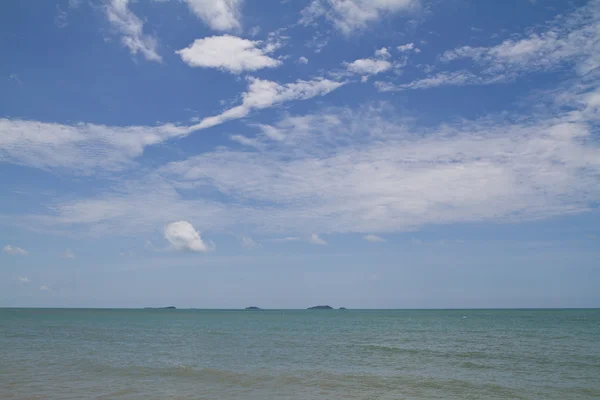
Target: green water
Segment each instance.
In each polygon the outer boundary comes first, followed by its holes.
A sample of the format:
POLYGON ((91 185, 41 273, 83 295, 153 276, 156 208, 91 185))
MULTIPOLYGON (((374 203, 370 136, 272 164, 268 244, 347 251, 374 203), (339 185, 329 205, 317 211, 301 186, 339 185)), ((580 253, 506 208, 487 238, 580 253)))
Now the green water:
POLYGON ((410 311, 406 310, 358 311, 247 311, 0 309, 0 398, 6 399, 600 399, 600 310, 484 310, 410 311))

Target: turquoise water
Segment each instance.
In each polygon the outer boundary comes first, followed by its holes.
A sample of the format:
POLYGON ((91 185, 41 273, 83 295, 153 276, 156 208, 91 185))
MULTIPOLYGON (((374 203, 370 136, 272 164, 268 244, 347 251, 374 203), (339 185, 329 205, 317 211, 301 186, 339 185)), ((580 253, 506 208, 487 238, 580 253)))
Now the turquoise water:
POLYGON ((259 311, 0 309, 0 399, 11 399, 596 399, 600 398, 600 310, 522 310, 372 311, 259 311))

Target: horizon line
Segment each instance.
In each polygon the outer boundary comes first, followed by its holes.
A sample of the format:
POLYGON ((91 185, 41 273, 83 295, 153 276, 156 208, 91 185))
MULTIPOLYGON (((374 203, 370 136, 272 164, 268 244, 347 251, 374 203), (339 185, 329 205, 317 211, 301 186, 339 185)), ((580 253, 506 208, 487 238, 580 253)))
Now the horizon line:
MULTIPOLYGON (((477 307, 455 308, 360 308, 354 308, 342 307, 342 310, 351 311, 349 310, 362 311, 448 311, 487 310, 591 310, 600 309, 600 305, 593 307, 477 307)), ((90 310, 159 310, 170 311, 165 307, 152 307, 148 306, 138 307, 66 307, 44 306, 0 306, 0 309, 57 309, 90 310)), ((221 311, 327 311, 327 309, 311 310, 308 307, 304 308, 262 308, 247 310, 247 307, 239 308, 215 308, 177 307, 171 310, 221 311)), ((340 307, 333 307, 328 311, 339 311, 340 307)))

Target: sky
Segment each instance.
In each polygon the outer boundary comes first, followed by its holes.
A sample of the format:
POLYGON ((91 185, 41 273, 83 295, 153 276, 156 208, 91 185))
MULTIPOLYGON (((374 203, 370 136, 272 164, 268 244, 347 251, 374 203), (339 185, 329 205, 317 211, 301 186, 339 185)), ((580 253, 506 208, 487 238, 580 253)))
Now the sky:
POLYGON ((369 308, 600 307, 600 1, 526 0, 487 1, 467 0, 5 0, 0 5, 0 307, 135 307, 172 305, 197 308, 303 308, 317 304, 369 308))

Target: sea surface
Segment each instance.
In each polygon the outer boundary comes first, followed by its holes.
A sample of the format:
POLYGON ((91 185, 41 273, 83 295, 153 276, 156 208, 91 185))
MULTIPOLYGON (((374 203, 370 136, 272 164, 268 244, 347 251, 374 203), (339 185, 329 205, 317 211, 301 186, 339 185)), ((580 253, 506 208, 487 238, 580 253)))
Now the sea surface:
POLYGON ((0 309, 0 399, 388 399, 600 399, 600 310, 397 310, 265 311, 48 309, 0 309))

